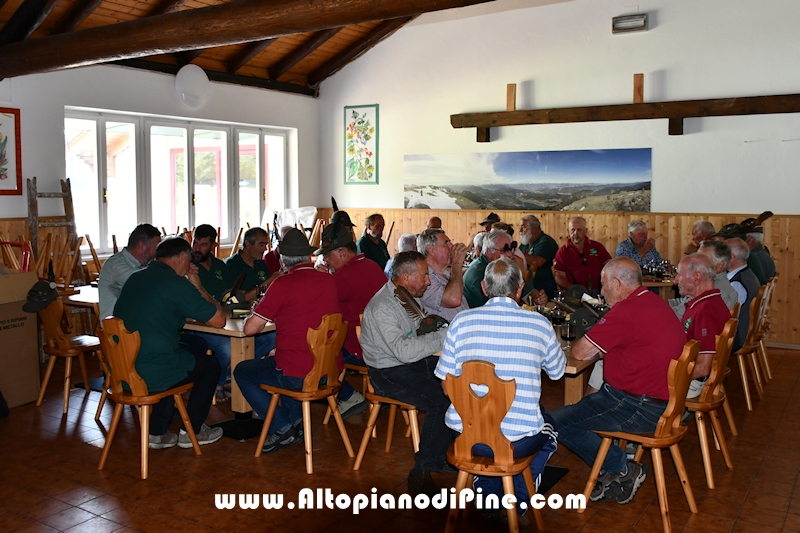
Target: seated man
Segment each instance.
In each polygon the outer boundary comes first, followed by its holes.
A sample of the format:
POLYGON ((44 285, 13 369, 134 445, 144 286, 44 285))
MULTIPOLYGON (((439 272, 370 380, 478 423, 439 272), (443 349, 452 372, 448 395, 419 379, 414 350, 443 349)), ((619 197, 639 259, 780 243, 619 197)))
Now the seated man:
MULTIPOLYGON (((732 223, 724 226, 719 232, 714 234, 714 238, 721 240, 739 239, 745 242, 745 229, 740 225, 736 223, 732 223)), ((766 285, 767 279, 762 268, 762 264, 759 258, 749 252, 750 248, 748 244, 747 265, 750 270, 756 277, 760 285, 766 285)))
POLYGON ((600 289, 601 283, 601 270, 603 266, 611 257, 603 246, 598 242, 588 239, 586 221, 581 217, 574 217, 569 220, 568 225, 569 238, 566 244, 559 248, 556 254, 554 263, 556 284, 566 290, 573 285, 583 286, 590 291, 600 289))
POLYGON ((363 234, 357 243, 357 250, 359 254, 364 254, 366 258, 375 261, 383 271, 390 256, 386 244, 382 239, 382 235, 385 224, 383 216, 377 213, 369 216, 365 221, 365 229, 363 234))
MULTIPOLYGON (((198 276, 203 287, 212 297, 217 302, 222 303, 225 293, 231 289, 234 283, 231 278, 227 264, 214 256, 217 234, 216 229, 209 224, 202 224, 196 228, 193 234, 193 269, 197 270, 198 276)), ((199 332, 187 332, 204 339, 218 361, 222 370, 216 388, 216 402, 226 402, 230 395, 224 390, 224 385, 230 374, 228 368, 231 359, 230 344, 230 339, 224 336, 199 332)), ((255 353, 257 357, 261 357, 269 353, 275 347, 275 332, 271 332, 255 336, 255 353)))
POLYGON ((488 233, 492 230, 492 226, 496 223, 502 222, 500 218, 496 213, 492 212, 479 224, 477 224, 483 227, 483 232, 488 233))
POLYGON ((132 273, 145 267, 156 256, 156 249, 161 240, 161 232, 150 224, 141 224, 132 231, 129 237, 127 246, 117 253, 110 257, 104 262, 99 275, 98 286, 100 319, 113 315, 114 307, 122 287, 132 273))
POLYGON ((732 238, 725 241, 731 248, 731 258, 727 275, 728 279, 738 295, 738 302, 741 304, 737 334, 732 347, 733 351, 737 350, 745 344, 750 322, 750 304, 757 295, 761 286, 756 276, 748 265, 750 250, 746 243, 741 238, 732 238))
MULTIPOLYGON (((244 334, 255 335, 261 332, 269 319, 275 323, 277 336, 275 357, 242 361, 235 368, 234 377, 245 398, 259 417, 265 419, 272 395, 259 387, 261 383, 286 388, 302 388, 304 379, 313 366, 314 360, 306 339, 308 329, 320 327, 323 315, 339 312, 335 282, 329 274, 315 270, 309 258, 314 251, 301 230, 290 229, 278 246, 283 267, 288 269, 288 273, 274 280, 244 325, 244 334)), ((269 453, 303 441, 302 414, 301 402, 285 397, 281 397, 261 453, 269 453)), ((339 358, 339 369, 344 368, 339 358)))
MULTIPOLYGON (((409 251, 417 251, 417 243, 416 245, 417 235, 410 233, 405 233, 398 238, 397 247, 398 253, 409 251)), ((386 262, 384 269, 385 276, 388 280, 392 280, 392 273, 393 257, 386 262)))
POLYGON ((767 250, 763 245, 763 227, 752 218, 746 220, 742 223, 743 237, 750 250, 751 255, 756 257, 761 264, 764 277, 767 281, 776 275, 776 267, 774 261, 767 250))
POLYGON ((463 271, 462 266, 467 253, 466 248, 463 244, 453 244, 442 229, 427 229, 421 233, 417 239, 417 249, 426 259, 431 284, 420 299, 427 310, 450 321, 461 311, 469 308, 464 294, 463 271))
MULTIPOLYGON (((344 320, 348 322, 348 331, 342 349, 344 363, 363 365, 362 350, 355 330, 360 323, 360 316, 371 299, 386 283, 385 275, 376 263, 365 258, 364 254, 357 254, 356 247, 351 231, 347 227, 328 225, 322 233, 322 247, 314 253, 323 256, 325 261, 333 270, 333 277, 336 287, 340 310, 344 320)), ((339 408, 343 418, 348 418, 366 410, 368 406, 361 393, 357 392, 347 381, 343 381, 341 390, 338 396, 339 408)))
MULTIPOLYGON (((205 424, 220 371, 219 364, 215 358, 206 356, 205 349, 191 354, 180 346, 180 331, 188 317, 222 329, 226 323, 226 318, 218 303, 204 290, 196 273, 190 271, 192 249, 184 239, 178 237, 162 241, 157 248, 155 258, 146 268, 132 274, 121 289, 113 314, 122 319, 127 330, 140 332, 141 345, 135 364, 136 370, 146 383, 150 392, 160 392, 179 385, 194 382, 187 405, 187 411, 199 444, 204 445, 217 441, 224 431, 220 428, 211 428, 205 424)), ((167 448, 177 445, 183 448, 192 448, 192 443, 183 428, 178 436, 168 431, 173 414, 173 398, 169 395, 153 407, 150 419, 149 447, 155 449, 167 448)))
POLYGON ((693 371, 693 379, 688 390, 687 399, 699 396, 711 371, 712 361, 716 351, 716 336, 721 333, 727 320, 731 318, 730 311, 721 297, 719 290, 714 288, 715 269, 710 260, 705 254, 691 254, 680 261, 675 281, 682 295, 691 298, 686 305, 686 311, 682 319, 687 341, 697 339, 700 343, 699 353, 693 371))
POLYGON ((692 233, 692 241, 686 247, 684 251, 684 255, 689 255, 698 251, 700 243, 706 240, 712 239, 716 231, 714 225, 710 222, 706 220, 698 220, 693 224, 692 233))
POLYGON ((441 217, 434 216, 429 219, 426 224, 426 229, 441 229, 442 227, 442 222, 440 218, 441 217))
POLYGON ((642 220, 633 220, 628 224, 629 238, 619 243, 616 249, 616 257, 627 257, 631 259, 641 267, 651 264, 661 263, 662 259, 655 247, 655 238, 648 238, 648 227, 642 220))
MULTIPOLYGON (((727 271, 731 256, 730 248, 724 241, 710 240, 700 242, 699 253, 706 255, 711 261, 715 268, 714 288, 718 289, 722 298, 728 309, 732 309, 738 300, 738 294, 732 286, 727 278, 727 271)), ((683 318, 686 308, 686 304, 690 301, 690 296, 682 295, 681 297, 668 300, 669 305, 675 312, 679 319, 683 318)))
POLYGON ((268 287, 280 273, 276 272, 270 275, 270 271, 262 258, 267 246, 269 235, 265 230, 259 227, 249 228, 244 234, 243 247, 236 254, 232 255, 225 261, 228 267, 231 279, 236 280, 244 272, 246 276, 241 288, 248 302, 255 301, 268 287))
POLYGON ((481 254, 469 267, 463 277, 464 289, 464 295, 471 309, 485 304, 488 298, 483 292, 481 287, 486 267, 490 262, 504 256, 510 259, 513 257, 513 251, 511 238, 504 230, 492 230, 484 236, 481 246, 481 254))
POLYGON ((421 431, 419 450, 415 455, 415 465, 408 475, 408 491, 414 495, 423 493, 431 496, 438 493, 430 472, 441 472, 445 465, 446 452, 452 441, 451 431, 444 424, 445 413, 450 403, 442 391, 441 382, 432 374, 439 359, 434 355, 441 350, 446 332, 443 328, 426 334, 420 331, 420 316, 413 316, 398 296, 396 288, 403 287, 417 302, 430 284, 427 262, 419 252, 402 252, 395 257, 393 276, 373 298, 364 311, 361 340, 364 360, 368 367, 370 380, 377 394, 411 404, 426 412, 421 431))
MULTIPOLYGON (((262 258, 270 272, 276 272, 281 269, 280 260, 280 255, 276 246, 270 250, 263 253, 262 258)), ((281 240, 289 230, 294 227, 289 225, 280 227, 281 240)), ((269 239, 269 232, 268 237, 269 239)))
POLYGON ((520 221, 519 231, 520 251, 524 252, 527 263, 532 266, 536 266, 533 282, 533 287, 538 290, 543 290, 550 300, 555 296, 556 285, 552 269, 554 259, 559 247, 554 239, 542 231, 539 219, 533 215, 525 215, 520 221))
MULTIPOLYGON (((516 265, 506 258, 500 258, 488 264, 482 286, 490 299, 484 306, 459 313, 448 327, 445 343, 434 374, 443 381, 448 374, 459 376, 464 363, 475 359, 493 363, 499 379, 516 381, 516 393, 512 404, 501 424, 502 434, 513 443, 516 458, 538 454, 530 466, 537 488, 546 462, 556 450, 556 435, 550 416, 542 411, 539 405, 541 393, 541 372, 543 368, 551 380, 559 380, 565 372, 566 358, 554 331, 548 320, 538 314, 519 308, 519 300, 524 286, 521 273, 516 265)), ((489 494, 503 495, 501 478, 477 476, 473 487, 483 489, 484 498, 489 494)), ((459 433, 463 431, 462 421, 452 404, 447 412, 445 421, 448 427, 459 433)), ((529 496, 521 473, 513 478, 517 502, 529 501, 529 496)), ((490 455, 488 446, 475 451, 482 455, 490 455)))
MULTIPOLYGON (((579 403, 563 407, 553 413, 554 426, 558 429, 559 441, 575 452, 589 465, 593 464, 602 439, 592 430, 652 433, 669 400, 667 374, 670 362, 681 355, 686 338, 683 328, 666 302, 643 286, 640 268, 630 258, 615 258, 606 263, 602 271, 603 293, 611 308, 586 335, 572 344, 571 357, 580 360, 590 359, 599 354, 605 358, 605 382, 598 393, 585 396, 579 403)), ((647 475, 647 466, 627 460, 625 451, 616 446, 611 446, 601 470, 601 475, 590 497, 592 501, 616 501, 623 504, 630 502, 647 475)))

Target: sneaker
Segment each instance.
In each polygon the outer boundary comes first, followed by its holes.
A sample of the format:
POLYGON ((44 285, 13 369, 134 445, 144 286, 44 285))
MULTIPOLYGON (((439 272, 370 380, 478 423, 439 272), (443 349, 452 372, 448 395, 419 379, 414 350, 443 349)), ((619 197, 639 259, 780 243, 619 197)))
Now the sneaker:
POLYGON ((178 437, 175 433, 168 432, 159 436, 149 435, 149 449, 161 449, 170 448, 174 446, 178 443, 178 437))
POLYGON ((368 409, 368 404, 361 393, 355 390, 349 399, 338 402, 338 407, 343 419, 347 419, 363 412, 368 409))
MULTIPOLYGON (((213 428, 205 424, 202 424, 200 432, 195 434, 199 445, 205 445, 213 443, 219 440, 223 434, 223 429, 219 427, 213 428)), ((192 448, 192 443, 187 432, 182 432, 178 438, 177 444, 182 448, 192 448)))
POLYGON ((275 433, 269 436, 268 437, 262 449, 262 453, 270 453, 303 442, 303 438, 300 435, 303 430, 298 430, 298 426, 291 425, 286 429, 275 433))
POLYGON ((649 467, 640 463, 629 461, 627 474, 619 477, 619 483, 621 490, 618 494, 616 499, 619 504, 627 504, 632 500, 641 484, 645 479, 649 471, 649 467))
POLYGON ((431 497, 439 493, 437 488, 432 479, 430 472, 424 472, 416 474, 412 471, 408 477, 408 492, 414 497, 420 494, 425 494, 431 497))
POLYGON ((600 475, 590 495, 590 501, 595 502, 600 502, 616 500, 620 489, 619 477, 609 472, 600 475))

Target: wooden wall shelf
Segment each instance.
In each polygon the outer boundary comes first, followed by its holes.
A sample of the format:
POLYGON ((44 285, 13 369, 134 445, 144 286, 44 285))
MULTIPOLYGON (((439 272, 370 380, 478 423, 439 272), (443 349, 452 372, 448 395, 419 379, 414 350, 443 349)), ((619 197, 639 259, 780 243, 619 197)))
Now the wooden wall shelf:
POLYGON ((495 112, 467 113, 451 115, 451 123, 454 128, 477 128, 477 142, 490 142, 489 128, 518 125, 568 123, 606 121, 668 119, 668 131, 670 135, 683 135, 683 122, 685 118, 699 117, 791 113, 800 112, 800 94, 746 97, 647 103, 641 103, 532 110, 514 110, 495 112))

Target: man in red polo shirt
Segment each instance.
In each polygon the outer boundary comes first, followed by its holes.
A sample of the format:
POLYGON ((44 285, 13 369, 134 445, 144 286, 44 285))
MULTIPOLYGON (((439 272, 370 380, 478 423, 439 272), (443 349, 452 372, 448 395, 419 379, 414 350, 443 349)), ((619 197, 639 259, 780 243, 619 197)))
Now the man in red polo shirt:
MULTIPOLYGON (((361 348, 355 329, 360 323, 360 316, 371 299, 386 284, 386 276, 378 264, 357 253, 357 248, 349 227, 341 224, 331 224, 324 229, 322 236, 322 247, 314 253, 323 256, 326 263, 333 271, 333 278, 337 288, 339 306, 344 319, 349 323, 347 335, 342 350, 344 363, 364 365, 361 348)), ((366 410, 367 404, 362 394, 354 390, 347 381, 343 381, 341 390, 338 396, 339 408, 343 418, 348 418, 366 410)))
POLYGON ((700 341, 700 349, 696 362, 687 398, 693 398, 699 396, 710 372, 713 358, 716 351, 716 336, 721 333, 727 320, 731 318, 731 313, 721 296, 719 289, 714 288, 715 268, 708 256, 698 253, 686 257, 679 263, 675 282, 678 286, 682 296, 688 296, 692 299, 686 304, 686 310, 682 319, 687 341, 692 339, 700 341))
MULTIPOLYGON (((611 259, 602 270, 603 293, 611 308, 586 335, 572 345, 571 356, 579 360, 590 359, 599 354, 605 359, 605 382, 597 393, 586 396, 577 404, 566 406, 553 413, 554 425, 559 434, 559 440, 589 464, 593 464, 602 439, 592 430, 652 433, 669 400, 667 375, 670 362, 680 356, 686 337, 679 320, 666 302, 643 286, 640 267, 628 257, 611 259)), ((596 485, 590 498, 593 502, 615 500, 623 504, 630 502, 647 475, 647 466, 628 460, 624 450, 613 445, 609 450, 596 485)))
POLYGON ((587 238, 587 227, 585 219, 581 217, 572 217, 568 223, 569 240, 557 251, 554 262, 555 276, 557 285, 565 289, 578 284, 590 290, 600 288, 601 280, 601 271, 604 264, 612 258, 602 244, 587 238))
MULTIPOLYGON (((310 261, 310 256, 315 250, 300 230, 293 228, 286 233, 278 247, 282 264, 289 272, 274 280, 245 323, 243 330, 246 335, 254 335, 262 331, 267 321, 272 320, 276 327, 276 352, 274 357, 244 361, 238 364, 234 371, 234 377, 244 396, 258 416, 265 420, 272 394, 260 388, 261 383, 286 388, 302 388, 304 379, 313 366, 314 359, 306 341, 308 329, 320 327, 323 315, 339 312, 335 282, 329 274, 315 270, 310 261)), ((278 404, 262 453, 268 453, 302 442, 302 410, 300 402, 284 396, 278 404)), ((342 359, 338 359, 339 370, 343 368, 342 359)))

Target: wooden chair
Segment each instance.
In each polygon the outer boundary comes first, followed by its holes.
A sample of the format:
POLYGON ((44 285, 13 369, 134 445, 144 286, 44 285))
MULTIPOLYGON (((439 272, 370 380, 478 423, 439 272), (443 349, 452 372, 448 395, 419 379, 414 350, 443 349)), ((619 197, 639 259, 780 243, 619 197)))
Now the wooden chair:
MULTIPOLYGON (((242 240, 242 236, 245 228, 240 227, 236 237, 228 255, 228 257, 235 255, 238 250, 242 240)), ((223 259, 222 254, 219 247, 217 251, 219 259, 223 259)))
POLYGON ((190 383, 159 392, 150 394, 145 382, 135 370, 135 363, 141 343, 138 331, 132 333, 125 329, 123 320, 114 316, 103 319, 103 328, 100 332, 100 340, 111 368, 108 395, 116 404, 111 424, 97 470, 103 470, 125 405, 139 406, 139 411, 141 438, 141 479, 148 479, 149 423, 152 406, 158 403, 165 397, 172 396, 178 408, 187 433, 192 443, 196 456, 202 454, 182 398, 181 394, 193 388, 194 383, 190 383), (122 385, 124 381, 129 387, 131 391, 125 391, 122 385))
POLYGON ((718 448, 722 453, 727 467, 733 471, 733 466, 720 422, 718 410, 722 407, 726 397, 722 383, 724 372, 727 365, 738 324, 738 319, 731 318, 726 323, 716 341, 716 351, 713 357, 711 370, 705 385, 698 398, 687 399, 685 405, 688 410, 694 412, 708 487, 711 489, 715 488, 708 439, 706 431, 704 412, 708 414, 711 419, 712 428, 718 448))
POLYGON ((288 389, 261 384, 262 389, 271 393, 272 397, 257 446, 255 456, 260 457, 281 394, 302 403, 303 424, 306 458, 306 470, 309 475, 313 473, 311 422, 310 402, 326 398, 332 411, 349 457, 355 456, 337 404, 336 397, 341 387, 338 377, 336 359, 341 350, 347 330, 348 323, 342 320, 342 315, 338 313, 324 315, 320 325, 317 329, 309 328, 307 335, 307 341, 314 360, 314 366, 306 376, 301 390, 288 389), (324 377, 328 378, 324 386, 319 383, 324 377))
POLYGON ((43 325, 45 341, 44 352, 49 355, 49 359, 37 401, 35 406, 41 406, 57 358, 65 358, 63 414, 67 413, 71 383, 72 362, 77 356, 80 366, 85 390, 88 395, 90 391, 84 356, 88 352, 97 353, 100 349, 100 342, 97 337, 88 335, 69 336, 71 328, 64 312, 64 306, 61 298, 57 298, 44 309, 38 312, 40 318, 43 325))
POLYGON ((751 395, 749 387, 747 367, 749 367, 753 377, 754 386, 759 397, 759 399, 763 399, 763 391, 761 374, 756 357, 759 347, 757 339, 761 305, 766 287, 762 286, 755 298, 751 301, 748 332, 743 345, 735 354, 738 362, 741 380, 746 403, 748 410, 752 411, 753 407, 751 395))
MULTIPOLYGON (((686 498, 692 513, 698 512, 678 443, 684 438, 687 432, 687 426, 681 424, 681 419, 694 366, 699 350, 699 341, 691 340, 686 343, 680 358, 670 363, 668 373, 669 401, 657 424, 655 433, 644 435, 621 432, 595 431, 602 439, 601 444, 584 491, 585 500, 589 502, 589 497, 594 486, 613 439, 638 443, 651 449, 653 467, 661 513, 664 532, 669 533, 671 529, 661 450, 669 447, 686 498)), ((577 510, 581 514, 585 508, 577 510)), ((639 449, 637 456, 642 455, 639 449)))
MULTIPOLYGON (((500 424, 510 408, 515 397, 516 385, 514 380, 502 380, 495 373, 495 365, 484 361, 470 361, 463 364, 461 376, 447 375, 446 386, 449 397, 462 420, 464 430, 447 452, 447 460, 459 470, 456 486, 457 496, 467 485, 471 487, 474 476, 501 477, 505 494, 514 494, 513 476, 522 473, 530 498, 536 491, 529 464, 535 456, 515 459, 512 443, 501 433, 500 424), (473 446, 480 443, 487 445, 493 452, 495 458, 473 456, 472 451, 473 446), (471 384, 483 384, 488 386, 488 393, 480 397, 472 391, 471 384)), ((507 509, 509 531, 516 533, 519 529, 517 509, 507 509)), ((451 533, 455 530, 459 509, 450 509, 445 532, 451 533)), ((540 511, 534 507, 533 511, 539 531, 545 529, 540 511)))
MULTIPOLYGON (((723 409, 731 431, 732 435, 737 436, 738 432, 735 423, 729 401, 724 388, 724 381, 729 375, 731 371, 729 367, 725 365, 722 380, 723 382, 720 386, 720 390, 722 394, 725 394, 725 398, 723 404, 723 409)), ((731 309, 731 317, 737 320, 738 322, 741 305, 737 302, 731 309)), ((733 336, 735 339, 735 331, 733 336)))
POLYGON ((93 271, 88 274, 88 281, 94 281, 98 279, 102 266, 101 262, 94 247, 89 234, 85 234, 85 238, 90 250, 94 267, 93 271))
POLYGON ((769 315, 775 287, 777 283, 778 273, 768 281, 762 303, 759 328, 757 333, 758 351, 758 360, 761 364, 763 374, 767 384, 772 378, 772 373, 767 354, 764 338, 770 328, 769 315))

